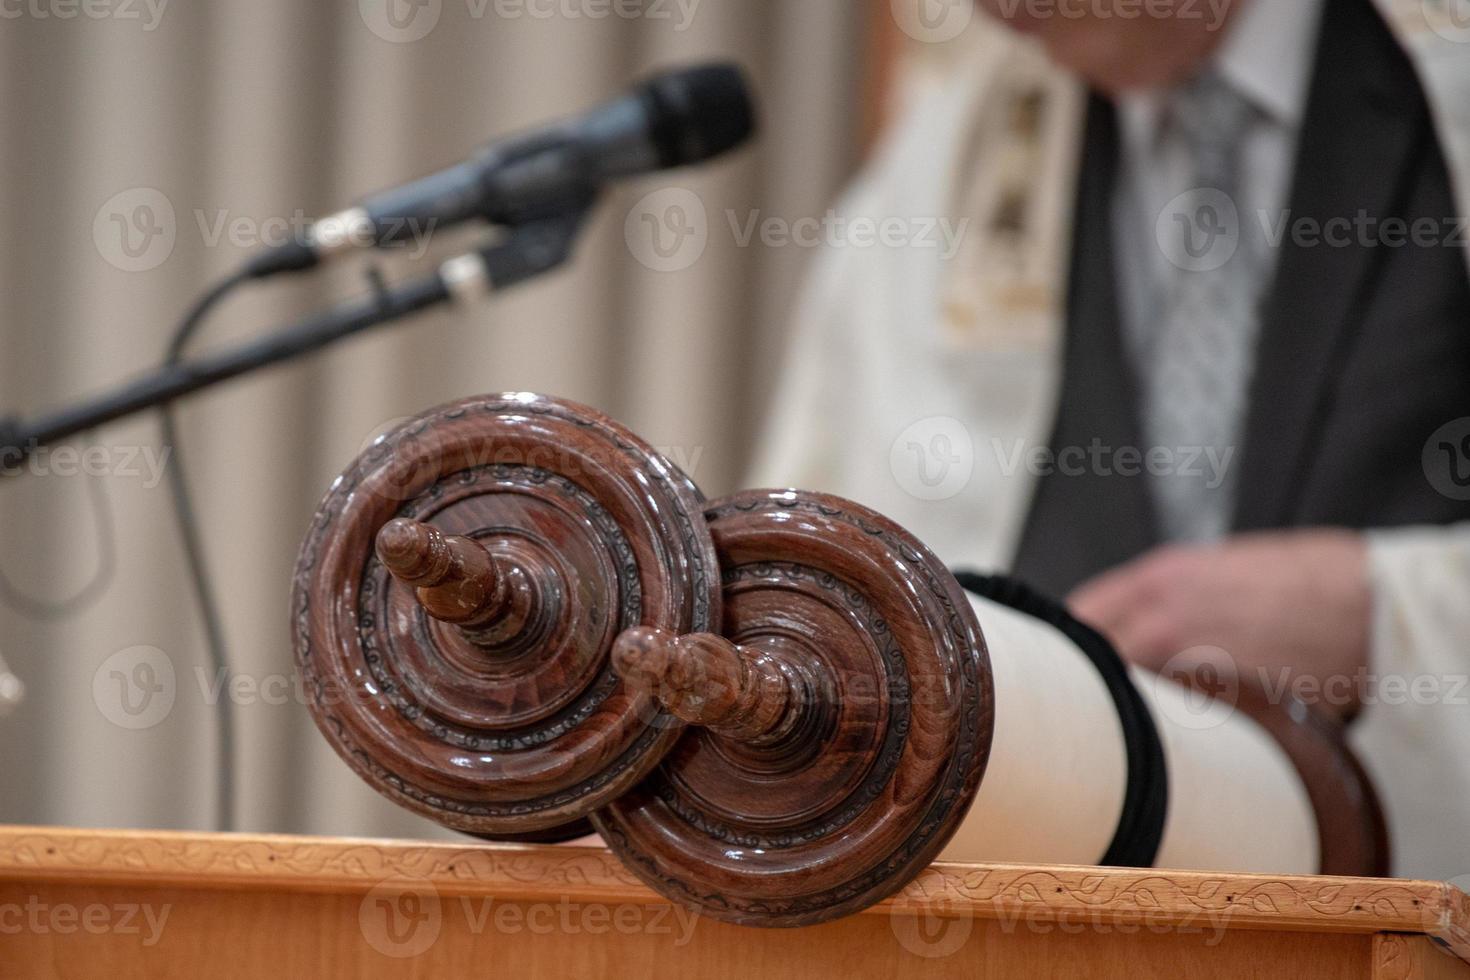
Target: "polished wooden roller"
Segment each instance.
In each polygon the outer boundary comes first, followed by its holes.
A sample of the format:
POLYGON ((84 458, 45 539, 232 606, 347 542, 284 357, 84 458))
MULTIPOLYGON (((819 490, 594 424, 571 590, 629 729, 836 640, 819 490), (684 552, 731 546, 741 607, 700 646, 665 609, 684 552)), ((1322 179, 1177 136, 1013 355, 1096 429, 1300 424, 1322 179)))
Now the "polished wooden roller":
POLYGON ((624 687, 609 665, 609 648, 619 632, 644 624, 681 632, 707 630, 718 623, 719 578, 698 492, 690 480, 629 431, 589 408, 540 396, 510 394, 463 401, 428 412, 382 437, 334 483, 317 512, 298 560, 292 603, 295 645, 315 721, 334 748, 371 785, 393 799, 450 827, 498 839, 555 840, 587 833, 586 814, 634 785, 671 747, 681 728, 650 696, 624 687))
POLYGON ((935 860, 1083 865, 1105 863, 1264 873, 1382 874, 1387 867, 1382 820, 1371 788, 1336 730, 1304 709, 1236 682, 1224 701, 1125 667, 1105 641, 1051 602, 1001 580, 959 579, 900 526, 849 500, 799 491, 748 491, 706 506, 691 482, 635 436, 590 409, 534 395, 507 395, 446 405, 394 431, 365 453, 330 489, 302 549, 293 600, 297 650, 317 724, 342 757, 380 792, 451 827, 493 838, 557 841, 594 827, 636 875, 672 900, 724 921, 763 926, 814 924, 864 909, 901 888, 935 860))
MULTIPOLYGON (((630 868, 654 888, 719 919, 754 925, 808 925, 864 908, 900 888, 931 860, 1094 864, 1105 854, 1118 829, 1131 777, 1118 699, 1075 640, 1083 635, 985 596, 967 593, 922 545, 888 520, 858 505, 818 493, 746 492, 711 505, 707 512, 725 581, 723 634, 679 635, 658 628, 638 627, 621 636, 612 655, 622 677, 695 728, 639 787, 594 814, 593 823, 630 868)), ((1202 704, 1182 685, 1140 673, 1132 680, 1167 761, 1167 806, 1149 852, 1160 867, 1280 873, 1384 873, 1383 823, 1369 786, 1338 734, 1295 704, 1274 703, 1237 687, 1231 704, 1202 704)))
POLYGON ((890 894, 937 857, 965 815, 985 769, 994 729, 995 698, 984 638, 959 584, 934 555, 895 524, 868 510, 820 494, 751 492, 713 504, 706 513, 719 555, 725 587, 723 635, 677 636, 668 631, 634 629, 619 639, 613 659, 627 682, 658 698, 670 711, 696 727, 642 785, 594 814, 593 823, 631 869, 658 890, 720 919, 761 925, 811 923, 857 911, 890 894))

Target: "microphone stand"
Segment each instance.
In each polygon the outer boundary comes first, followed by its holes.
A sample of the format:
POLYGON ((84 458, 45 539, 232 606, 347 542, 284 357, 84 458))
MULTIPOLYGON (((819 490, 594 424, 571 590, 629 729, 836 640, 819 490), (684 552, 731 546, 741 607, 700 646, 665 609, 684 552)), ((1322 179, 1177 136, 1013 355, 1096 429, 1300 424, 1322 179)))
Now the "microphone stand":
MULTIPOLYGON (((435 274, 392 287, 375 278, 375 292, 305 318, 270 335, 216 354, 165 366, 99 396, 86 399, 28 420, 15 416, 0 418, 0 480, 23 471, 22 462, 39 448, 121 418, 164 405, 182 397, 245 374, 304 355, 374 327, 389 324, 447 302, 474 300, 557 268, 570 257, 573 243, 593 203, 590 195, 562 213, 514 226, 503 239, 444 262, 435 274)), ((0 657, 0 716, 10 713, 24 698, 24 686, 0 657)))
POLYGON ((516 226, 502 240, 444 262, 434 274, 391 287, 380 284, 374 293, 307 317, 272 334, 219 353, 160 368, 108 392, 27 420, 12 416, 0 420, 0 477, 19 472, 19 464, 37 448, 177 399, 253 371, 302 356, 369 329, 395 322, 444 303, 473 300, 555 269, 570 257, 573 242, 589 210, 587 201, 569 213, 516 226))

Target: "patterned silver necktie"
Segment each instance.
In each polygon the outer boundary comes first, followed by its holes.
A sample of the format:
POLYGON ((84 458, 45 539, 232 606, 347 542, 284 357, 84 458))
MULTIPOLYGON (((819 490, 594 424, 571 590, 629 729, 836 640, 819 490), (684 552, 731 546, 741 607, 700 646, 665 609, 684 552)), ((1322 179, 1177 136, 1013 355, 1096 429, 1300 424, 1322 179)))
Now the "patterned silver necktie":
POLYGON ((1242 141, 1257 116, 1251 104, 1215 72, 1206 72, 1183 86, 1171 97, 1165 124, 1194 164, 1191 188, 1171 202, 1156 223, 1157 242, 1168 258, 1169 277, 1158 285, 1157 323, 1137 325, 1132 341, 1139 379, 1142 432, 1155 459, 1148 466, 1161 531, 1168 540, 1215 540, 1227 531, 1233 509, 1240 440, 1259 327, 1258 305, 1264 283, 1264 238, 1257 234, 1238 193, 1242 141))

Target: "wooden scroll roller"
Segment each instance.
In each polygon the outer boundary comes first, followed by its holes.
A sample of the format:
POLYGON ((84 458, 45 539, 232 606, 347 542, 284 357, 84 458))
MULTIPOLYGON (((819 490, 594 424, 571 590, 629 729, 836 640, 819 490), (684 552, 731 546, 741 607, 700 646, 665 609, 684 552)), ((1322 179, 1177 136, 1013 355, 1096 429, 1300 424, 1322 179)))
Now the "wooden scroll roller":
POLYGON ((710 505, 706 513, 724 577, 723 621, 719 633, 688 634, 645 624, 623 633, 612 650, 615 667, 631 688, 645 692, 693 728, 640 785, 593 814, 593 823, 624 862, 656 890, 716 918, 752 925, 800 925, 828 920, 866 907, 899 889, 934 859, 1092 865, 1109 854, 1114 862, 1224 871, 1384 873, 1383 823, 1371 789, 1334 728, 1315 722, 1300 704, 1272 703, 1240 684, 1231 702, 1207 702, 1168 680, 1128 673, 1104 641, 1053 604, 1014 585, 973 577, 971 593, 919 542, 877 513, 834 497, 798 492, 746 492, 710 505))
POLYGON ((629 431, 589 408, 540 396, 513 394, 456 402, 412 420, 377 441, 334 484, 320 506, 299 556, 292 602, 296 651, 315 721, 341 757, 380 793, 449 827, 492 838, 558 840, 589 832, 583 817, 636 784, 679 738, 680 728, 650 695, 623 686, 609 664, 610 645, 622 631, 643 624, 682 633, 708 630, 719 623, 719 578, 697 488, 685 476, 629 431))

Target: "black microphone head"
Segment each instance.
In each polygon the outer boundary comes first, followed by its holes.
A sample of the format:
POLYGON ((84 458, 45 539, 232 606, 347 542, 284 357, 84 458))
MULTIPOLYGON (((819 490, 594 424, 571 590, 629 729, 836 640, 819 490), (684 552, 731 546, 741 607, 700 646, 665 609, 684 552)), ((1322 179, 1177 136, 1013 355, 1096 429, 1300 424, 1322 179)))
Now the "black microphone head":
POLYGON ((732 63, 717 63, 666 72, 647 80, 639 89, 649 108, 650 134, 663 167, 677 167, 697 163, 715 157, 744 143, 756 131, 756 116, 751 90, 741 69, 732 63))

